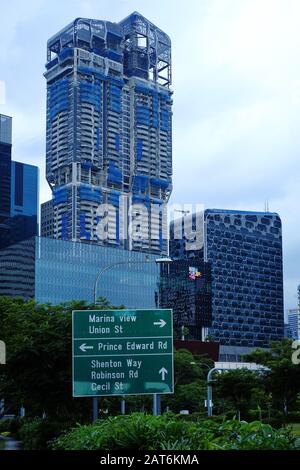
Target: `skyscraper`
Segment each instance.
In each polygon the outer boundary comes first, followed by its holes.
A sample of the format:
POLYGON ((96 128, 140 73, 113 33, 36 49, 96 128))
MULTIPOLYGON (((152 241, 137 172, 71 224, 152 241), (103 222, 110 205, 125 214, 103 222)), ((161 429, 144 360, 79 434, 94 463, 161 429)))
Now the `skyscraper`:
POLYGON ((187 259, 177 260, 169 264, 163 263, 160 268, 160 280, 158 288, 158 300, 157 304, 162 308, 172 308, 173 312, 173 319, 174 331, 177 337, 181 337, 183 327, 187 331, 186 338, 200 340, 205 339, 205 332, 211 325, 211 271, 210 264, 202 261, 204 260, 195 258, 191 261, 187 259))
POLYGON ((53 216, 53 206, 52 200, 47 201, 41 204, 41 237, 53 238, 54 233, 53 230, 53 225, 54 221, 53 216))
POLYGON ((10 216, 11 190, 11 158, 12 136, 12 118, 4 115, 0 115, 0 223, 10 216))
POLYGON ((299 340, 300 338, 300 308, 296 308, 298 309, 290 309, 288 312, 288 324, 290 328, 291 336, 292 340, 299 340))
POLYGON ((136 11, 119 23, 90 19, 78 18, 50 39, 47 45, 47 60, 45 77, 47 81, 47 121, 46 176, 53 194, 53 236, 60 239, 105 244, 129 249, 160 253, 167 252, 166 231, 166 216, 162 208, 169 198, 172 188, 172 134, 171 43, 168 36, 136 11))
POLYGON ((210 335, 224 346, 224 355, 230 354, 230 348, 236 351, 240 348, 257 347, 269 347, 269 340, 281 340, 284 335, 282 246, 282 231, 281 220, 277 214, 228 210, 213 210, 207 209, 201 213, 178 220, 171 224, 170 245, 170 255, 176 259, 200 257, 204 260, 211 263, 212 275, 212 325, 209 331, 210 335))
POLYGON ((11 160, 12 144, 12 118, 6 116, 0 115, 0 249, 17 242, 31 237, 38 234, 38 168, 35 166, 17 162, 11 160))

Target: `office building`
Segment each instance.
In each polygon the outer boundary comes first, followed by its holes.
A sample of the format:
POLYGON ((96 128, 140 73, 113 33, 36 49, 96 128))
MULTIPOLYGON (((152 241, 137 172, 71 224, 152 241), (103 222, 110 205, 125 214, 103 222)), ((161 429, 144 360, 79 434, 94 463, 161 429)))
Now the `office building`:
POLYGON ((212 325, 209 331, 210 337, 221 343, 221 359, 232 359, 252 347, 268 348, 270 340, 281 340, 284 335, 282 246, 282 231, 281 220, 277 214, 228 210, 208 209, 200 213, 181 218, 171 224, 170 243, 170 256, 176 259, 192 259, 196 257, 211 263, 212 275, 212 325))
POLYGON ((39 191, 38 184, 38 168, 35 166, 17 162, 11 160, 12 138, 11 140, 12 119, 6 116, 0 115, 0 193, 0 249, 17 242, 31 237, 38 234, 38 195, 39 191))
POLYGON ((0 114, 0 223, 7 219, 10 215, 11 187, 11 158, 12 136, 12 121, 11 117, 5 116, 0 114))
POLYGON ((46 176, 52 191, 53 215, 53 237, 57 239, 87 242, 156 253, 167 253, 167 227, 166 214, 163 208, 168 201, 172 190, 172 93, 170 89, 171 81, 171 43, 168 35, 136 12, 118 23, 93 19, 78 18, 55 35, 47 42, 47 60, 45 77, 47 81, 47 121, 46 176))
POLYGON ((104 297, 114 305, 119 306, 124 305, 128 308, 157 308, 157 285, 159 278, 159 268, 155 261, 157 257, 154 255, 91 244, 66 241, 40 237, 34 237, 10 246, 0 251, 0 264, 3 268, 0 272, 0 295, 19 297, 26 299, 34 298, 37 302, 57 304, 73 300, 84 300, 91 303, 94 301, 94 288, 96 279, 101 270, 110 266, 99 278, 96 297, 104 297))
POLYGON ((291 328, 289 324, 290 323, 285 323, 284 326, 284 338, 291 339, 293 338, 293 333, 291 328))
POLYGON ((290 338, 294 340, 300 340, 300 307, 294 309, 290 309, 288 312, 288 323, 290 331, 290 338))
POLYGON ((53 215, 53 204, 52 200, 47 201, 41 204, 41 237, 47 237, 54 238, 54 234, 53 223, 54 222, 53 215))
POLYGON ((202 259, 195 258, 191 261, 183 259, 174 261, 170 264, 162 264, 160 270, 160 280, 158 292, 159 296, 159 305, 163 308, 172 308, 173 312, 173 316, 174 334, 176 338, 182 338, 184 332, 185 339, 194 340, 204 340, 207 335, 207 329, 211 326, 212 318, 211 291, 211 268, 209 263, 205 263, 202 259))

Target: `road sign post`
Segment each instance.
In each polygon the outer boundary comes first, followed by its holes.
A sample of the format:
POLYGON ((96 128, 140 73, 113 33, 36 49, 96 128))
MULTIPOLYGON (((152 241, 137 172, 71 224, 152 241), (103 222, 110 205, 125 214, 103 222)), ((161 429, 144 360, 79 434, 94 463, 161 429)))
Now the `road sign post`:
POLYGON ((174 389, 173 354, 173 336, 172 313, 171 309, 157 309, 153 310, 115 310, 97 311, 93 310, 73 311, 72 321, 73 331, 73 397, 79 397, 123 396, 138 394, 164 394, 173 393, 174 389))

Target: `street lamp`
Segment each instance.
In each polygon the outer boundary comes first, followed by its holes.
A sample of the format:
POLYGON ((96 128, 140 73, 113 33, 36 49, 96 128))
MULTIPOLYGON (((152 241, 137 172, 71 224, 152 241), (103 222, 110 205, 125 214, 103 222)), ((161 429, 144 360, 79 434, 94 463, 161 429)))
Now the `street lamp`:
POLYGON ((212 373, 219 370, 220 369, 214 368, 210 368, 212 367, 205 363, 198 364, 195 362, 193 361, 189 363, 192 365, 204 366, 208 369, 207 380, 207 405, 208 417, 211 417, 212 415, 212 388, 211 384, 212 378, 211 380, 212 373))
MULTIPOLYGON (((166 257, 167 258, 158 258, 153 261, 146 255, 145 260, 133 261, 122 261, 118 262, 108 265, 100 270, 95 280, 93 291, 93 295, 94 305, 96 305, 97 299, 97 293, 98 283, 101 276, 107 271, 115 267, 127 265, 134 265, 145 264, 153 262, 157 264, 164 264, 162 263, 170 264, 174 261, 170 258, 166 257)), ((98 401, 97 397, 93 397, 93 421, 96 421, 98 417, 98 401)), ((154 408, 156 414, 157 412, 159 399, 160 395, 154 394, 154 408)), ((126 401, 122 400, 121 408, 124 415, 125 413, 125 402, 126 401)))
MULTIPOLYGON (((97 289, 99 280, 102 275, 103 274, 108 270, 112 269, 112 268, 124 265, 130 265, 145 264, 153 262, 152 259, 151 261, 147 255, 144 260, 134 261, 123 261, 115 263, 108 265, 101 270, 100 271, 97 276, 94 284, 93 295, 94 304, 96 305, 97 297, 97 289)), ((158 258, 153 261, 157 264, 161 264, 163 263, 170 264, 174 261, 170 258, 158 258)))

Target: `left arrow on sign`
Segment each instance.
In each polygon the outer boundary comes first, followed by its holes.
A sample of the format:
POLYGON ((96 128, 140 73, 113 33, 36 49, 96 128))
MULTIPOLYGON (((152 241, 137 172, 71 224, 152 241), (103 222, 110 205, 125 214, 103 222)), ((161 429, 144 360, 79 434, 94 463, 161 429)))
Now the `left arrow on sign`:
POLYGON ((93 346, 87 346, 86 343, 84 343, 80 345, 79 348, 82 352, 86 352, 88 350, 93 349, 93 346))

